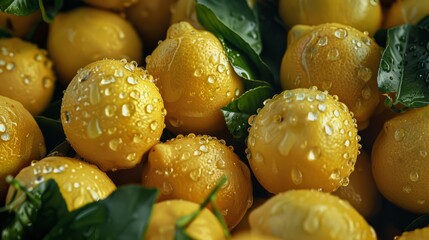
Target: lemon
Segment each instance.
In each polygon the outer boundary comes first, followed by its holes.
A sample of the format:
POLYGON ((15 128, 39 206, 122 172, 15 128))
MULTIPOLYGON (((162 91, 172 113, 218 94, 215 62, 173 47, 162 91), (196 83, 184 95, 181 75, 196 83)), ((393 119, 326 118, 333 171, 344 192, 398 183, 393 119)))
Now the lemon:
POLYGON ((0 86, 0 94, 19 101, 33 115, 37 115, 43 111, 49 104, 53 95, 54 91, 56 77, 52 68, 52 62, 47 55, 46 51, 38 48, 35 44, 16 38, 2 38, 0 41, 1 56, 0 54, 0 76, 2 79, 2 83, 0 86))
POLYGON ((22 104, 12 99, 0 95, 0 198, 0 202, 3 202, 8 188, 5 179, 8 175, 14 176, 23 168, 30 165, 31 161, 41 159, 46 153, 46 148, 42 132, 31 114, 26 110, 22 104))
POLYGON ((240 222, 247 210, 252 204, 253 199, 252 192, 252 185, 250 177, 250 171, 247 166, 243 163, 230 147, 226 146, 225 141, 206 135, 200 135, 190 134, 186 136, 179 135, 175 138, 170 140, 165 143, 159 143, 152 148, 149 153, 148 160, 143 167, 143 185, 149 187, 156 187, 160 189, 159 201, 170 199, 183 199, 197 203, 201 203, 213 189, 223 175, 227 176, 227 182, 219 191, 216 196, 216 205, 221 212, 226 222, 228 228, 232 229, 240 222))
POLYGON ((94 61, 109 58, 120 59, 124 58, 130 61, 135 61, 140 62, 142 57, 142 46, 140 38, 130 23, 123 19, 119 15, 108 11, 87 7, 80 7, 67 12, 62 12, 55 16, 54 20, 49 26, 49 30, 47 42, 47 49, 52 59, 60 81, 65 88, 68 85, 79 69, 94 61))
POLYGON ((331 94, 336 95, 346 104, 357 120, 359 131, 367 127, 371 116, 378 105, 380 96, 377 85, 377 74, 382 52, 380 47, 368 36, 352 27, 335 23, 329 23, 312 27, 308 26, 297 25, 290 30, 288 34, 288 46, 282 60, 280 77, 281 81, 281 85, 283 89, 290 89, 304 87, 316 86, 322 90, 327 90, 331 94))
MULTIPOLYGON (((199 205, 193 202, 182 200, 168 200, 154 204, 152 213, 147 231, 144 237, 145 240, 161 240, 174 239, 176 223, 179 218, 190 214, 198 209, 199 205)), ((204 208, 202 211, 186 229, 186 231, 193 239, 216 240, 226 239, 223 233, 222 227, 212 212, 204 208)))
POLYGON ((313 188, 328 192, 332 191, 343 185, 347 185, 349 181, 348 177, 354 169, 360 146, 358 142, 360 138, 357 134, 356 120, 352 116, 346 105, 337 99, 339 98, 313 87, 308 89, 302 88, 286 90, 270 99, 266 100, 264 106, 257 114, 250 117, 248 121, 251 125, 247 141, 247 155, 252 171, 259 182, 267 190, 272 193, 277 193, 292 189, 313 188))
POLYGON ((144 154, 154 145, 158 142, 164 128, 164 117, 166 113, 164 108, 163 101, 151 75, 146 71, 138 67, 136 62, 129 62, 122 60, 103 59, 89 64, 80 70, 64 92, 61 108, 61 120, 67 139, 76 151, 80 155, 86 160, 97 165, 104 171, 110 170, 131 168, 140 163, 144 154))
POLYGON ((383 16, 381 5, 378 0, 368 0, 364 1, 348 0, 279 0, 279 13, 281 18, 286 25, 292 27, 299 24, 310 25, 316 25, 333 22, 348 25, 358 29, 361 31, 367 31, 372 35, 380 28, 383 16))
POLYGON ((429 162, 427 161, 429 149, 427 142, 429 141, 429 124, 427 120, 429 116, 429 106, 426 107, 414 109, 398 115, 385 122, 383 127, 373 145, 371 158, 373 174, 375 182, 381 194, 390 201, 396 205, 411 212, 420 213, 429 213, 429 196, 427 193, 429 186, 429 162))
POLYGON ((395 237, 395 240, 420 240, 427 239, 429 235, 429 227, 425 227, 425 228, 416 229, 412 231, 408 231, 401 234, 401 236, 399 236, 395 237))
POLYGON ((265 203, 251 212, 249 216, 249 220, 252 231, 259 232, 266 235, 276 236, 282 239, 295 240, 338 240, 349 239, 364 240, 377 239, 376 235, 373 229, 357 211, 347 202, 331 194, 312 190, 291 190, 286 192, 280 193, 271 198, 265 203))
MULTIPOLYGON (((72 158, 56 156, 50 156, 38 161, 33 161, 30 166, 23 168, 16 177, 16 179, 30 189, 49 179, 55 180, 66 203, 68 210, 72 211, 81 207, 89 203, 103 199, 110 195, 116 188, 112 181, 108 178, 106 174, 94 165, 72 158)), ((16 189, 10 186, 7 197, 7 202, 10 201, 16 189)), ((23 193, 19 191, 17 198, 23 193)))
POLYGON ((429 14, 429 5, 426 1, 416 0, 396 0, 390 7, 386 12, 384 22, 384 27, 389 28, 400 25, 405 24, 417 24, 421 20, 427 15, 429 14))
POLYGON ((241 79, 234 71, 219 40, 210 32, 194 29, 188 22, 180 22, 169 27, 166 39, 158 45, 151 55, 146 58, 148 72, 157 80, 157 85, 163 98, 168 114, 166 118, 166 128, 176 134, 185 134, 192 133, 213 135, 227 128, 220 109, 225 106, 243 93, 243 84, 241 79))

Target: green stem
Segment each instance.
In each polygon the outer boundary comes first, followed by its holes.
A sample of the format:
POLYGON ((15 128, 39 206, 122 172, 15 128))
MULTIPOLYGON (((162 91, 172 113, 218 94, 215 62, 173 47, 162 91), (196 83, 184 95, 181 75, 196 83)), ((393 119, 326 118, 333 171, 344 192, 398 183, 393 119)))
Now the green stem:
POLYGON ((38 0, 39 6, 40 9, 42 14, 43 20, 47 23, 51 23, 53 19, 51 19, 51 18, 47 16, 46 10, 44 5, 43 0, 38 0))
MULTIPOLYGON (((12 186, 17 191, 21 190, 22 191, 26 194, 25 195, 29 200, 35 207, 40 208, 41 204, 41 202, 39 198, 38 198, 31 192, 21 183, 10 175, 9 174, 6 178, 6 182, 12 186)), ((16 193, 15 192, 12 201, 11 199, 12 204, 11 204, 12 206, 15 199, 14 199, 16 195, 16 193)))

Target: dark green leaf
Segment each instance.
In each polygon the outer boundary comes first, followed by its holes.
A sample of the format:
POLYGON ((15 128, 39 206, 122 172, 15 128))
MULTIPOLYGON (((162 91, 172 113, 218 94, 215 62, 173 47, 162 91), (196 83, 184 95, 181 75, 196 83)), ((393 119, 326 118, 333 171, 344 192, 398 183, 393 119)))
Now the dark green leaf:
POLYGON ((429 214, 425 215, 423 215, 417 218, 410 223, 404 230, 405 231, 411 231, 416 229, 423 228, 429 226, 429 214))
POLYGON ((38 0, 40 9, 42 14, 43 20, 48 23, 52 22, 55 16, 63 6, 63 0, 38 0))
POLYGON ((378 74, 378 86, 380 91, 389 95, 385 103, 394 109, 423 107, 429 103, 429 64, 428 60, 429 40, 429 30, 417 26, 407 25, 403 25, 388 30, 387 37, 387 45, 383 53, 378 74))
POLYGON ((76 153, 75 151, 68 141, 63 141, 63 142, 53 148, 48 154, 48 156, 55 156, 72 157, 72 158, 76 157, 76 153))
POLYGON ((243 140, 246 138, 248 133, 247 130, 249 126, 248 119, 251 115, 256 113, 257 109, 263 107, 263 101, 273 96, 273 89, 269 86, 261 86, 250 90, 241 95, 240 97, 232 102, 222 109, 223 114, 229 131, 235 138, 243 140))
POLYGON ((236 0, 232 1, 224 0, 197 0, 197 14, 200 22, 206 27, 209 25, 209 30, 216 30, 215 33, 220 34, 239 48, 244 47, 237 44, 246 44, 245 48, 249 47, 258 54, 261 52, 262 48, 261 38, 259 30, 259 23, 254 11, 249 6, 246 0, 236 0), (211 14, 206 13, 203 18, 199 17, 203 15, 198 15, 198 11, 201 11, 203 7, 207 10, 211 10, 211 14), (206 22, 210 20, 210 23, 206 22))
POLYGON ((153 205, 158 195, 158 190, 154 189, 146 189, 141 186, 135 186, 130 185, 120 187, 105 199, 100 201, 91 203, 70 213, 70 214, 62 218, 54 228, 46 235, 45 240, 54 239, 117 239, 142 239, 146 231, 151 213, 153 205))
POLYGON ((49 106, 38 116, 41 116, 53 119, 60 119, 60 113, 62 101, 63 100, 59 99, 49 104, 49 106))
POLYGON ((429 15, 427 15, 419 21, 417 25, 424 28, 429 28, 429 15))
MULTIPOLYGON (((32 200, 27 198, 16 208, 14 218, 7 227, 2 230, 2 239, 16 239, 20 238, 25 239, 40 239, 64 216, 68 213, 66 204, 60 192, 57 183, 51 179, 41 183, 33 190, 29 192, 35 199, 32 200)), ((18 198, 17 201, 21 201, 18 198)), ((11 204, 14 204, 13 200, 11 204)))
POLYGON ((381 29, 377 31, 374 36, 374 39, 378 45, 384 48, 386 47, 387 37, 387 29, 381 29))
POLYGON ((261 33, 263 45, 263 50, 261 54, 262 60, 267 64, 274 76, 275 89, 280 91, 280 69, 283 56, 286 50, 287 42, 287 30, 278 16, 278 1, 257 1, 257 7, 259 19, 261 33))
POLYGON ((38 4, 38 0, 3 0, 1 1, 0 2, 0 10, 4 12, 17 15, 22 16, 28 15, 38 10, 39 8, 38 4))
POLYGON ((65 141, 66 138, 62 127, 61 121, 41 116, 36 116, 35 119, 39 126, 43 134, 47 150, 47 152, 49 152, 54 149, 54 148, 60 144, 65 141))
MULTIPOLYGON (((233 20, 226 20, 230 18, 235 19, 234 16, 247 15, 253 15, 255 24, 252 29, 259 35, 259 28, 257 24, 257 19, 254 15, 254 13, 247 4, 245 0, 229 1, 223 0, 219 1, 215 0, 196 0, 196 11, 199 22, 208 30, 224 40, 227 49, 233 49, 239 53, 240 58, 246 58, 238 63, 237 64, 237 68, 234 69, 241 77, 244 72, 239 70, 244 66, 248 66, 244 70, 252 69, 253 74, 249 74, 252 79, 257 79, 272 83, 274 78, 268 66, 264 63, 259 55, 246 40, 247 31, 241 32, 235 32, 227 25, 223 22, 235 21, 233 20), (236 8, 236 6, 241 6, 242 8, 236 8), (227 14, 221 13, 226 11, 227 14), (232 16, 227 15, 232 13, 232 16), (221 14, 218 17, 217 14, 221 14)), ((229 58, 233 67, 238 60, 233 58, 232 58, 229 54, 229 58)))
POLYGON ((176 227, 175 232, 174 240, 197 240, 193 238, 189 235, 187 233, 185 228, 177 228, 176 227))

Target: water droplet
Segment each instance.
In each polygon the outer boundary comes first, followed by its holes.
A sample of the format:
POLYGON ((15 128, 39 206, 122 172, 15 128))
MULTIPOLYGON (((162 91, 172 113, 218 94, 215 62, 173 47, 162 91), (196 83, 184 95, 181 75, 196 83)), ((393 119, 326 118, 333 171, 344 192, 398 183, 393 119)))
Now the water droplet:
POLYGON ((115 115, 117 108, 117 106, 115 105, 110 104, 108 105, 104 108, 104 110, 105 116, 109 117, 113 117, 115 115))
POLYGON ((327 105, 323 104, 318 104, 318 110, 322 112, 325 112, 327 108, 327 105))
POLYGON ((335 37, 340 38, 338 39, 343 39, 347 37, 348 33, 346 29, 340 28, 338 28, 334 33, 335 37))
POLYGON ((255 162, 260 163, 264 163, 264 158, 262 154, 258 152, 257 152, 253 155, 254 157, 255 162))
POLYGON ((127 78, 127 82, 132 85, 138 84, 137 83, 137 82, 135 78, 131 76, 128 76, 127 78))
POLYGON ((114 151, 120 150, 118 149, 121 147, 122 143, 123 142, 121 138, 116 138, 118 139, 113 139, 109 141, 109 148, 114 151))
POLYGON ((154 121, 151 122, 150 125, 149 124, 151 130, 154 131, 158 128, 158 122, 154 120, 154 121))
POLYGON ((15 64, 12 62, 10 62, 6 64, 6 70, 11 71, 14 69, 15 69, 15 64))
POLYGON ((134 71, 136 66, 134 66, 136 65, 132 63, 134 62, 129 62, 131 63, 126 63, 124 66, 124 68, 131 72, 133 72, 134 71))
POLYGON ((50 78, 46 77, 44 79, 43 77, 42 83, 44 88, 50 88, 52 85, 52 80, 50 78))
POLYGON ((100 103, 101 101, 101 95, 98 86, 95 84, 90 84, 89 87, 89 98, 90 102, 92 105, 96 105, 100 103))
POLYGON ((378 0, 369 0, 370 4, 373 6, 377 6, 378 2, 378 0))
POLYGON ((200 156, 202 154, 200 150, 194 150, 193 155, 196 156, 200 156))
POLYGON ((126 157, 127 160, 130 161, 135 161, 136 159, 137 154, 135 153, 129 153, 126 157))
POLYGON ((34 57, 34 58, 37 62, 41 62, 43 59, 43 54, 39 53, 37 53, 34 57))
POLYGON ((221 64, 220 63, 217 67, 217 69, 219 73, 223 73, 224 72, 226 68, 225 65, 221 64))
POLYGON ((323 81, 322 84, 321 89, 324 90, 330 90, 332 87, 332 81, 323 81))
POLYGON ((326 134, 330 136, 334 135, 333 134, 333 130, 327 123, 324 127, 325 131, 326 134))
POLYGON ((151 104, 147 104, 149 105, 146 105, 145 109, 147 113, 151 113, 154 109, 154 106, 151 104))
POLYGON ((309 112, 307 116, 307 119, 310 121, 316 121, 318 117, 318 116, 317 112, 309 112))
POLYGON ((80 183, 76 182, 74 182, 73 187, 75 188, 79 188, 80 187, 80 183))
POLYGON ((344 143, 345 146, 348 147, 349 147, 351 143, 350 140, 346 140, 344 143))
POLYGON ((335 170, 330 174, 329 179, 336 180, 340 179, 341 175, 340 177, 340 172, 339 170, 335 170))
POLYGON ((299 169, 293 168, 291 170, 291 178, 292 182, 296 185, 298 185, 302 183, 303 177, 302 173, 299 169))
POLYGON ((133 115, 135 108, 134 104, 132 103, 126 103, 122 105, 121 110, 122 116, 127 117, 131 116, 132 115, 133 115))
POLYGON ((381 62, 381 69, 386 72, 390 72, 391 68, 390 64, 384 59, 382 59, 381 62))
POLYGON ((403 129, 397 129, 394 133, 394 139, 397 141, 402 141, 404 139, 405 135, 405 130, 403 129))
POLYGON ((419 152, 421 157, 424 158, 426 157, 428 153, 426 152, 428 151, 422 150, 419 152))
POLYGON ((42 176, 36 176, 34 183, 37 185, 43 182, 44 181, 44 177, 42 176))
POLYGON ((207 153, 209 149, 207 145, 200 145, 199 150, 202 152, 207 153))
POLYGON ((200 168, 196 169, 195 169, 191 171, 189 175, 192 180, 196 182, 197 181, 200 179, 202 173, 202 169, 200 168))
POLYGON ((201 77, 202 73, 201 69, 196 69, 193 74, 195 77, 201 77))
POLYGON ((358 78, 364 81, 364 82, 368 82, 371 78, 372 77, 372 73, 371 69, 370 69, 366 67, 361 67, 360 69, 359 67, 357 74, 358 78))
POLYGON ((0 132, 5 132, 6 130, 6 126, 2 123, 0 123, 0 132))
POLYGON ((338 110, 334 110, 333 113, 333 114, 335 117, 339 117, 340 115, 339 111, 338 110))
POLYGON ((311 208, 307 216, 304 221, 303 226, 304 231, 308 233, 314 233, 318 230, 320 226, 320 222, 319 217, 320 211, 322 211, 316 206, 312 208, 311 208))
POLYGON ((7 133, 3 133, 0 137, 3 141, 9 141, 10 139, 10 135, 7 133))
POLYGON ((419 179, 419 174, 416 172, 411 172, 409 175, 409 179, 413 182, 417 182, 419 179))
POLYGON ((63 166, 58 166, 58 167, 53 169, 53 172, 56 173, 61 173, 65 171, 65 167, 63 166))
POLYGON ((297 101, 301 101, 305 99, 305 94, 303 93, 297 93, 296 95, 296 99, 297 101))
POLYGON ((322 37, 318 40, 317 45, 322 46, 326 46, 328 44, 328 40, 327 36, 324 36, 322 37))
POLYGON ((216 165, 218 169, 225 169, 226 167, 226 163, 223 159, 219 159, 218 161, 217 159, 216 165))
POLYGON ((361 92, 363 99, 367 100, 371 98, 371 88, 369 86, 365 86, 362 90, 361 92))
POLYGON ((98 119, 93 119, 88 123, 87 128, 87 136, 92 139, 94 139, 98 137, 102 134, 102 132, 98 119))
POLYGON ((337 48, 333 48, 331 49, 330 49, 327 55, 327 60, 331 61, 335 61, 339 59, 340 57, 340 53, 338 49, 337 48))
POLYGON ((427 201, 423 199, 419 199, 421 200, 417 200, 417 203, 421 205, 422 205, 427 201))
POLYGON ((216 82, 215 81, 214 77, 210 75, 209 77, 208 75, 207 81, 212 84, 216 82))
POLYGON ((350 179, 347 177, 345 177, 340 180, 340 185, 344 187, 348 186, 350 182, 350 179))
POLYGON ((30 84, 32 80, 31 80, 30 76, 26 75, 25 74, 23 78, 23 82, 25 85, 29 85, 30 84))

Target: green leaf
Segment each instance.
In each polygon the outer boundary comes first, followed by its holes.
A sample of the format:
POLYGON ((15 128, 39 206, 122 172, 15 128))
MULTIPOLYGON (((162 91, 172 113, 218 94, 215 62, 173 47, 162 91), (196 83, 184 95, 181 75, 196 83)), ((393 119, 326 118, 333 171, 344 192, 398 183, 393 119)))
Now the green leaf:
POLYGON ((257 109, 263 107, 263 101, 273 96, 274 93, 272 88, 269 86, 260 86, 253 89, 249 90, 244 93, 238 98, 223 108, 221 110, 223 114, 229 131, 234 137, 243 141, 247 137, 248 133, 247 129, 250 126, 248 122, 249 117, 257 112, 257 109))
POLYGON ((278 11, 278 1, 271 1, 267 0, 265 1, 257 1, 257 7, 260 27, 263 45, 263 50, 261 54, 261 58, 268 66, 274 76, 274 82, 276 90, 278 89, 280 92, 280 70, 281 64, 284 54, 286 50, 287 42, 287 30, 283 23, 279 18, 278 11))
POLYGON ((426 106, 429 102, 429 64, 427 60, 429 56, 428 52, 429 48, 429 30, 417 26, 407 25, 404 25, 387 30, 387 44, 382 56, 377 80, 379 90, 387 95, 386 104, 394 110, 400 110, 404 108, 413 108, 426 106))
POLYGON ((404 231, 412 231, 416 229, 423 228, 429 226, 429 214, 427 214, 419 217, 412 221, 409 225, 405 227, 404 231))
POLYGON ((258 19, 253 10, 248 5, 246 0, 236 0, 232 1, 224 0, 196 0, 197 6, 196 5, 198 18, 201 23, 210 30, 217 30, 214 32, 224 37, 229 41, 233 43, 236 47, 241 48, 240 44, 246 44, 245 48, 249 47, 258 54, 261 52, 262 48, 261 36, 260 36, 258 19), (200 18, 201 11, 205 11, 204 17, 200 18), (210 13, 207 12, 209 9, 210 13))
POLYGON ((157 198, 158 194, 158 189, 146 189, 141 186, 128 185, 120 187, 108 197, 106 199, 91 203, 80 208, 63 217, 53 229, 45 236, 44 240, 55 239, 116 239, 120 240, 133 239, 142 239, 146 231, 152 210, 153 205, 157 198))
POLYGON ((60 10, 63 6, 63 0, 42 0, 38 0, 40 9, 42 14, 43 20, 48 23, 51 23, 53 20, 55 16, 60 10), (44 5, 49 4, 48 8, 44 5))
POLYGON ((228 54, 228 56, 230 61, 238 75, 243 76, 243 71, 240 71, 240 68, 245 70, 252 69, 252 74, 248 74, 251 79, 257 79, 272 83, 274 78, 272 73, 268 66, 264 63, 259 55, 259 51, 256 51, 252 46, 258 45, 257 50, 262 46, 260 39, 258 22, 254 12, 247 4, 245 0, 228 1, 226 0, 196 0, 196 11, 198 19, 201 25, 214 34, 219 38, 224 39, 224 46, 227 46, 226 50, 233 50, 237 52, 239 56, 228 54), (238 20, 233 19, 240 18, 254 16, 249 21, 253 22, 252 26, 253 30, 258 37, 256 38, 257 44, 253 41, 249 42, 255 44, 251 45, 246 41, 248 37, 246 37, 249 33, 248 24, 246 28, 234 28, 230 23, 238 20), (232 56, 236 56, 244 59, 235 58, 232 56))
MULTIPOLYGON (((11 202, 9 206, 5 206, 15 211, 14 219, 10 222, 8 226, 2 230, 2 239, 40 239, 64 216, 68 213, 66 204, 59 190, 57 183, 54 180, 50 179, 38 185, 34 190, 30 191, 26 194, 27 196, 23 202, 21 202, 21 198, 11 202), (13 207, 17 202, 19 207, 13 207)), ((14 182, 12 186, 20 183, 14 182)), ((20 189, 24 186, 20 185, 20 189)), ((25 194, 20 196, 25 197, 25 194)), ((28 191, 26 188, 24 191, 28 191)))
POLYGON ((49 118, 42 116, 35 116, 35 119, 41 130, 44 137, 46 147, 48 152, 52 151, 55 147, 64 142, 66 138, 64 132, 62 125, 60 120, 57 120, 49 118))
POLYGON ((23 16, 28 15, 38 10, 39 8, 38 4, 38 0, 4 0, 0 1, 0 10, 6 13, 14 14, 19 16, 23 16))
POLYGON ((429 28, 429 15, 426 15, 425 17, 420 20, 417 24, 419 26, 425 28, 429 28))

